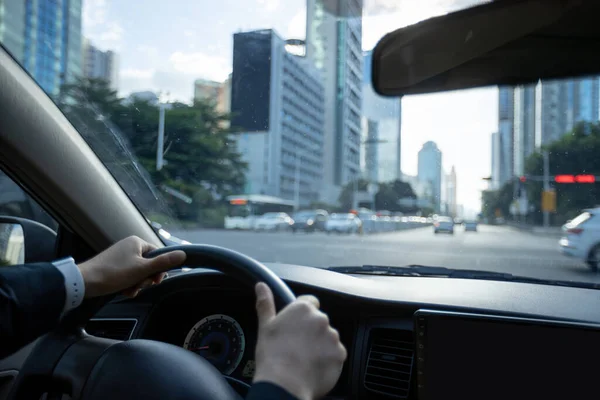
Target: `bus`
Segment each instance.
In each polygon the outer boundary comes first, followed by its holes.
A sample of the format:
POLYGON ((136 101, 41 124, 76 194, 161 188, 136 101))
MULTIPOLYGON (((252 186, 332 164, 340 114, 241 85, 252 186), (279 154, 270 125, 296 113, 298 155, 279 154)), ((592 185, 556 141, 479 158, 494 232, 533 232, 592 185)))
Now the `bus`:
POLYGON ((292 200, 287 200, 272 196, 264 195, 233 195, 227 197, 228 205, 228 213, 224 220, 224 229, 230 229, 253 230, 254 224, 256 218, 268 212, 284 212, 291 215, 295 208, 295 204, 292 200))

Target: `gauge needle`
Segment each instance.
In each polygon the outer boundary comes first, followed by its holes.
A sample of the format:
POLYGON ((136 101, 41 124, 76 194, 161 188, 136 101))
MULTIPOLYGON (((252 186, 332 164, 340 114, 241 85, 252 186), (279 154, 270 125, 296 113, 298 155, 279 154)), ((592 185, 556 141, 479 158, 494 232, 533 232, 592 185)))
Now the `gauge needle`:
POLYGON ((211 347, 207 346, 202 346, 204 347, 193 348, 188 350, 194 351, 207 350, 211 347))

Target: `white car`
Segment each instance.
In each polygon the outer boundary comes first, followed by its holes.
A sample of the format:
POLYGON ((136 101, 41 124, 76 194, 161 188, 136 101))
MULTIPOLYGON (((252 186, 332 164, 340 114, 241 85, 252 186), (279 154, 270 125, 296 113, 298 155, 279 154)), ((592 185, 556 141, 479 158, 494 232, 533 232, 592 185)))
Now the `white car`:
POLYGON ((452 218, 448 217, 439 217, 434 223, 434 233, 436 234, 440 232, 448 232, 446 233, 454 234, 454 221, 452 218))
POLYGON ((290 230, 292 226, 294 221, 288 214, 281 212, 274 212, 270 213, 267 213, 259 217, 255 220, 254 229, 258 231, 285 231, 290 230))
POLYGON ((349 213, 335 213, 331 214, 325 226, 325 231, 328 233, 336 232, 339 233, 358 233, 362 225, 361 221, 355 214, 349 213))
POLYGON ((562 227, 563 235, 559 242, 560 247, 562 254, 571 257, 577 258, 587 263, 593 271, 597 271, 600 267, 600 208, 595 208, 586 210, 581 214, 566 224, 562 227))

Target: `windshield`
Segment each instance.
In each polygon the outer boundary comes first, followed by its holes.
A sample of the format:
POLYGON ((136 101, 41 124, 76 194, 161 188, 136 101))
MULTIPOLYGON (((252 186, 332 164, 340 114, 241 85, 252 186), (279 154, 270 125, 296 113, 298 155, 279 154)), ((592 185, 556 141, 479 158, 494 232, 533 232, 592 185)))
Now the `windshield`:
POLYGON ((114 176, 146 218, 183 240, 229 247, 264 262, 277 262, 317 267, 368 265, 398 266, 415 265, 484 270, 576 282, 600 282, 595 254, 600 261, 600 226, 584 212, 600 205, 600 186, 594 182, 600 172, 599 80, 597 76, 549 81, 518 87, 491 87, 397 98, 377 96, 371 84, 372 49, 386 33, 426 19, 477 4, 478 0, 414 1, 351 0, 338 2, 326 0, 149 0, 142 2, 116 0, 0 1, 0 42, 49 95, 114 176), (279 230, 257 232, 256 223, 261 218, 286 218, 279 230), (463 224, 440 227, 437 222, 477 221, 478 229, 469 229, 463 224), (323 210, 323 215, 300 211, 295 217, 315 219, 289 222, 286 216, 302 210, 323 210), (351 228, 325 223, 329 220, 356 219, 351 228), (575 175, 586 175, 584 180, 568 180, 575 175))

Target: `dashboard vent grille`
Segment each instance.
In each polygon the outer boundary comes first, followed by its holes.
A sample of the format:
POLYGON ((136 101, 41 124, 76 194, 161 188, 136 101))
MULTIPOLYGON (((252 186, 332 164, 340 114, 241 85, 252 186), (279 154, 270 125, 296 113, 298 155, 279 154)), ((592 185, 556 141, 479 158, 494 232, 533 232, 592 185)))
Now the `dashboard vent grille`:
POLYGON ((412 331, 393 329, 373 329, 370 334, 369 341, 369 349, 364 379, 364 386, 368 391, 395 398, 407 398, 410 390, 414 351, 414 340, 412 331))
POLYGON ((86 324, 85 329, 88 334, 99 337, 124 341, 130 339, 137 324, 137 319, 132 319, 124 318, 122 319, 92 319, 86 324))

